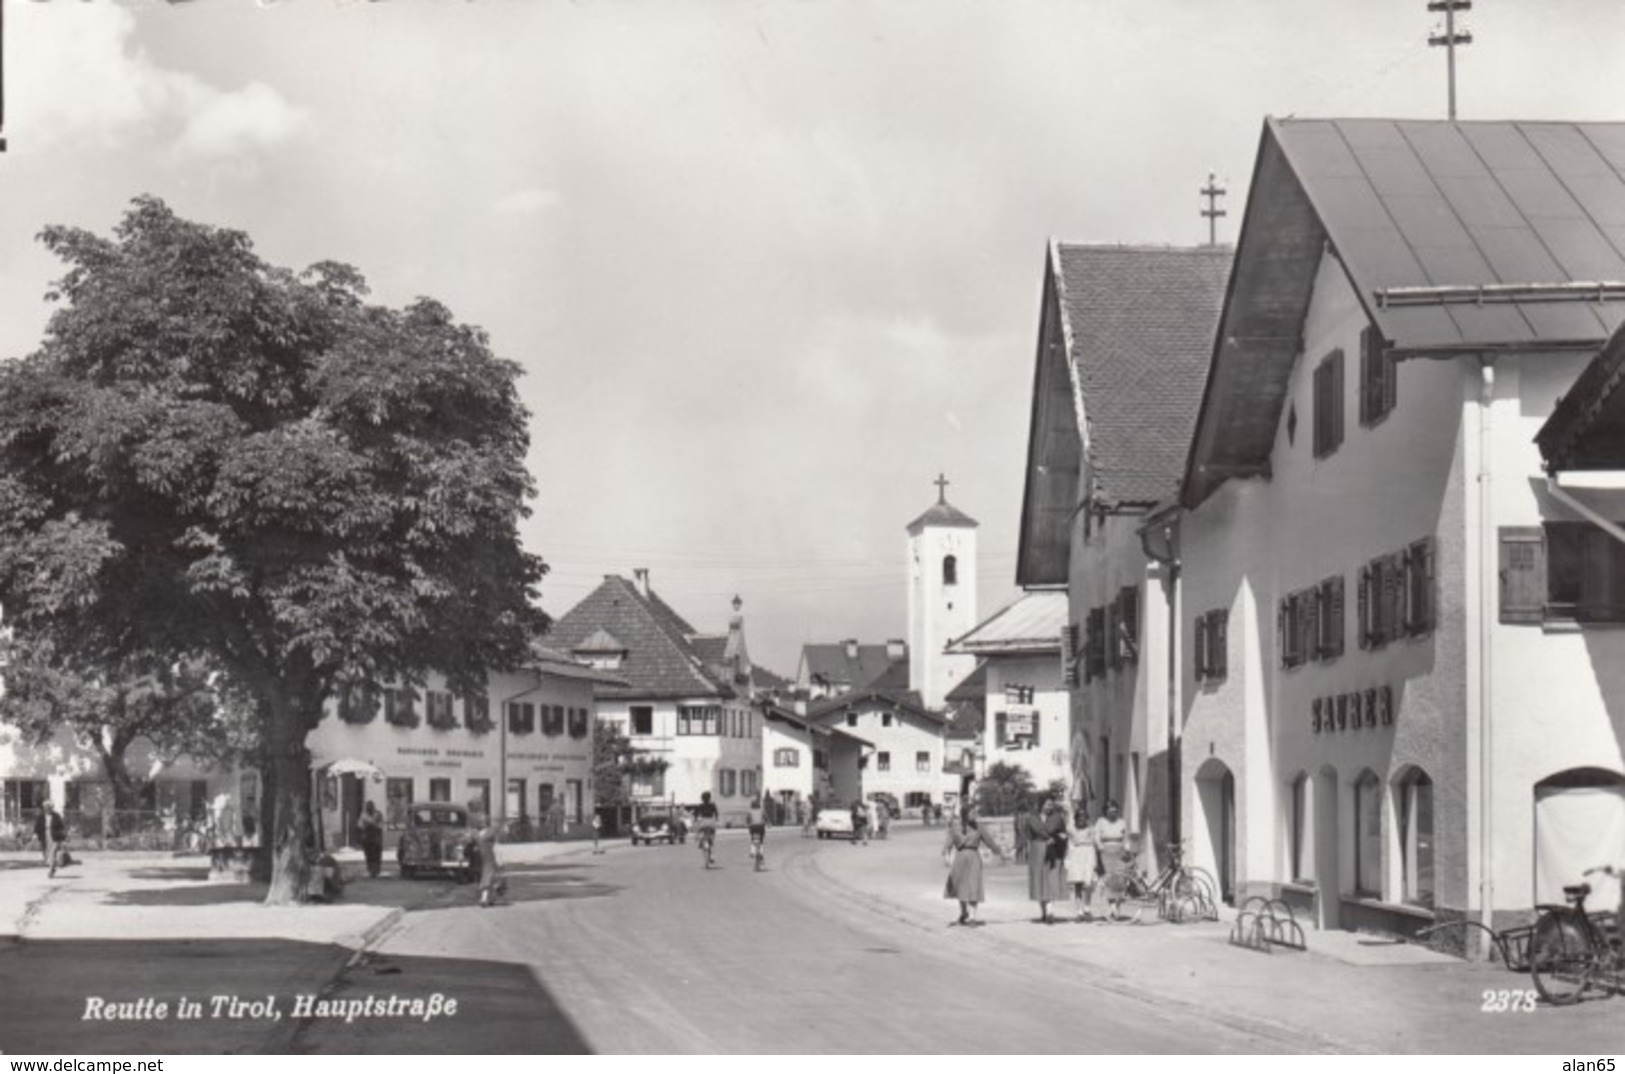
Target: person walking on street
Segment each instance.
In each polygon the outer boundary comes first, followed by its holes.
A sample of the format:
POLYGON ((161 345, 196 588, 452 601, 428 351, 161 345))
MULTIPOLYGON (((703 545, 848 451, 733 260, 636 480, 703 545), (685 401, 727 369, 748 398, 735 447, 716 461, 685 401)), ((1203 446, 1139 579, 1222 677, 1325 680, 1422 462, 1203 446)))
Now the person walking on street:
POLYGON ((368 876, 374 878, 380 876, 384 837, 382 817, 373 801, 369 800, 365 804, 357 823, 368 876))
POLYGON ((495 906, 504 885, 500 875, 496 851, 497 841, 497 829, 490 817, 483 814, 475 814, 480 826, 475 836, 475 852, 477 856, 479 871, 479 904, 483 907, 495 906))
POLYGON ((1089 820, 1087 806, 1080 801, 1070 819, 1068 830, 1069 849, 1067 870, 1076 909, 1076 921, 1089 921, 1092 916, 1092 904, 1099 864, 1099 858, 1089 820))
POLYGON ((598 812, 595 810, 592 816, 591 823, 593 847, 593 854, 600 854, 604 853, 603 849, 600 844, 600 840, 602 827, 602 820, 598 812))
POLYGON ((890 808, 885 800, 877 798, 875 807, 877 834, 877 838, 883 840, 888 839, 891 816, 890 808))
POLYGON ((765 866, 765 856, 766 815, 763 800, 755 797, 751 802, 747 811, 747 826, 750 843, 750 855, 756 870, 760 871, 765 866))
POLYGON ((1028 852, 1029 898, 1039 904, 1041 923, 1051 924, 1050 904, 1067 899, 1066 878, 1066 859, 1068 844, 1064 820, 1055 801, 1046 798, 1037 814, 1028 814, 1026 836, 1028 852))
POLYGON ((977 919, 977 907, 984 898, 982 847, 990 849, 1003 861, 1008 860, 1007 855, 988 834, 980 829, 974 805, 967 805, 950 825, 943 851, 944 863, 950 868, 944 891, 944 898, 958 901, 960 909, 958 921, 949 923, 976 928, 983 923, 977 919))
POLYGON ((1109 907, 1109 920, 1120 920, 1120 909, 1125 897, 1132 856, 1130 837, 1126 822, 1121 816, 1120 807, 1114 799, 1105 803, 1104 815, 1096 821, 1093 830, 1094 841, 1105 875, 1106 896, 1109 907))
POLYGON ((52 801, 47 800, 42 805, 34 826, 35 835, 41 845, 43 861, 48 869, 48 876, 54 877, 59 865, 66 864, 65 836, 65 822, 52 801))
POLYGON ((851 818, 853 833, 852 845, 868 845, 868 813, 865 805, 861 798, 854 800, 851 810, 851 818))

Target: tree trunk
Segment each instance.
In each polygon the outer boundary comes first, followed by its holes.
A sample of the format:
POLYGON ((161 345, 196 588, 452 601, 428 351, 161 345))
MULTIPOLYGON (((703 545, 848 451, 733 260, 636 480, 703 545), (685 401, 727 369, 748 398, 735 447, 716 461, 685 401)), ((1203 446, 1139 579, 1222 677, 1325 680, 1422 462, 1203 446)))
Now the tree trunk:
POLYGON ((271 699, 266 738, 267 767, 270 778, 266 793, 274 797, 273 819, 268 841, 272 857, 271 883, 265 901, 267 905, 287 905, 303 902, 311 872, 310 849, 312 845, 310 756, 305 744, 308 723, 303 713, 285 697, 271 699))

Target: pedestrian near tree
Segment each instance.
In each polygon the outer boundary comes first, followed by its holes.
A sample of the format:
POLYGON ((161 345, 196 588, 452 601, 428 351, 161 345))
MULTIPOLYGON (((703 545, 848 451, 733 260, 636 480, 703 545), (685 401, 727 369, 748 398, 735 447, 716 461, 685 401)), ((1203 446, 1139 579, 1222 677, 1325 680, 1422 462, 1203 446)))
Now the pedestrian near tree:
POLYGON ((497 843, 497 830, 491 818, 483 814, 475 814, 475 821, 479 826, 474 840, 479 869, 479 902, 482 907, 490 907, 496 904, 499 895, 505 886, 500 875, 496 849, 497 843))
POLYGON ((959 901, 960 914, 956 924, 975 927, 983 923, 976 918, 978 906, 984 899, 982 848, 991 849, 1003 862, 1008 856, 987 833, 980 828, 974 806, 966 806, 950 825, 943 853, 945 863, 950 869, 945 885, 944 898, 959 901))
POLYGON ((66 835, 65 822, 52 801, 48 800, 43 803, 35 822, 35 836, 40 841, 43 860, 48 870, 48 875, 53 877, 60 865, 65 864, 66 853, 65 846, 66 835))
POLYGON ((384 836, 383 827, 383 819, 374 802, 370 800, 365 803, 358 821, 358 826, 361 846, 364 855, 368 876, 375 878, 380 875, 384 836))
POLYGON ((1057 805, 1053 800, 1046 800, 1036 815, 1028 814, 1026 836, 1028 854, 1029 898, 1040 905, 1040 922, 1047 924, 1053 923, 1049 908, 1051 903, 1064 901, 1068 896, 1066 881, 1066 861, 1068 845, 1065 822, 1057 805))

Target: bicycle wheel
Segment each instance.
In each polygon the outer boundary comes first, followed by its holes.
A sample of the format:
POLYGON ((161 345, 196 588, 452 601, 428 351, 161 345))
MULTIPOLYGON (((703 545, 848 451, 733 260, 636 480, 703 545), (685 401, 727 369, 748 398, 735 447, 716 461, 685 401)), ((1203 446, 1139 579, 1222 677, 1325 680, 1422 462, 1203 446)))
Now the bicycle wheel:
POLYGON ((1550 1004, 1565 1005, 1577 1002, 1589 984, 1598 959, 1588 933, 1569 913, 1548 913, 1539 919, 1529 943, 1529 962, 1532 981, 1539 994, 1550 1004))

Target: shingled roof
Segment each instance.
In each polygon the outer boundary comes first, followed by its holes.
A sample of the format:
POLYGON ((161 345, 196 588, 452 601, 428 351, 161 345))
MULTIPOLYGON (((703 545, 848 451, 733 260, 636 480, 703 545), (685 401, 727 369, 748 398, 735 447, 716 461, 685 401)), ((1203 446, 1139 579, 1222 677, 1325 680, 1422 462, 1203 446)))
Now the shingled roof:
POLYGON ((1179 488, 1233 255, 1229 247, 1104 246, 1051 243, 1047 253, 1016 580, 1022 586, 1065 585, 1072 520, 1082 497, 1101 510, 1140 509, 1173 497, 1179 488))
POLYGON ((646 597, 632 581, 613 575, 606 577, 599 587, 555 621, 546 641, 552 648, 574 652, 603 642, 598 635, 606 632, 626 648, 626 660, 614 671, 627 685, 602 687, 600 696, 621 699, 729 698, 735 696, 732 686, 715 678, 690 640, 695 631, 651 590, 646 597))
MULTIPOLYGON (((861 644, 854 642, 812 643, 803 645, 802 660, 808 682, 818 682, 837 688, 857 689, 868 685, 887 673, 893 663, 888 644, 861 644)), ((905 648, 900 661, 906 673, 908 662, 905 648)))
POLYGON ((831 715, 849 710, 875 706, 889 707, 910 714, 939 725, 945 724, 948 718, 947 714, 931 710, 925 706, 919 694, 911 690, 866 688, 835 696, 817 700, 808 705, 807 718, 815 720, 827 719, 831 715))

